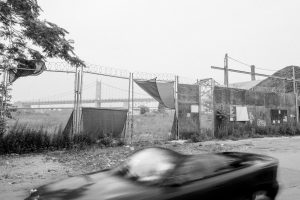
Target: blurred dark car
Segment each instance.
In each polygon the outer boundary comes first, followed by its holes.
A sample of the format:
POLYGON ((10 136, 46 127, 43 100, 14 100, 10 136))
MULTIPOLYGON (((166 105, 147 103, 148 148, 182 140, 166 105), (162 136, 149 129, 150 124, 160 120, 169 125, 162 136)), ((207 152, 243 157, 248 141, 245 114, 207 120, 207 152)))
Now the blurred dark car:
POLYGON ((190 200, 194 199, 207 200, 217 199, 228 200, 242 200, 275 199, 278 191, 277 175, 278 161, 275 159, 267 156, 254 154, 233 152, 213 153, 194 155, 184 155, 171 150, 160 148, 148 148, 143 150, 138 151, 132 155, 122 164, 114 169, 101 171, 70 178, 43 186, 33 191, 31 195, 27 200, 63 200, 73 199, 96 200, 158 200, 181 199, 190 200))

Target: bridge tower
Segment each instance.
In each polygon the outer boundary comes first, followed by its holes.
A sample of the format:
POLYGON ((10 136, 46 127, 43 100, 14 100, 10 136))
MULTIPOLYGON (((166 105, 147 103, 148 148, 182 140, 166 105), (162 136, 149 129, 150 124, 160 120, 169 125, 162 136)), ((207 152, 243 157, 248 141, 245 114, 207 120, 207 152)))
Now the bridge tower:
POLYGON ((95 103, 96 105, 95 106, 99 108, 101 107, 101 91, 102 87, 101 80, 99 81, 100 80, 96 80, 96 92, 95 90, 96 94, 95 92, 96 95, 95 100, 96 98, 96 103, 95 103))

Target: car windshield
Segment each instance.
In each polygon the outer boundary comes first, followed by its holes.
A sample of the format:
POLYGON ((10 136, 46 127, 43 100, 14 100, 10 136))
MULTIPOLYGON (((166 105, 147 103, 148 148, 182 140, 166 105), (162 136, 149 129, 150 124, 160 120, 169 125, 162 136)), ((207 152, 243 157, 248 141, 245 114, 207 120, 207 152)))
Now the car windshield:
POLYGON ((181 155, 174 152, 166 149, 158 148, 149 148, 137 152, 128 158, 117 170, 117 174, 129 179, 134 180, 140 182, 150 183, 151 184, 158 183, 163 180, 164 177, 170 172, 174 170, 177 164, 180 160, 181 155))

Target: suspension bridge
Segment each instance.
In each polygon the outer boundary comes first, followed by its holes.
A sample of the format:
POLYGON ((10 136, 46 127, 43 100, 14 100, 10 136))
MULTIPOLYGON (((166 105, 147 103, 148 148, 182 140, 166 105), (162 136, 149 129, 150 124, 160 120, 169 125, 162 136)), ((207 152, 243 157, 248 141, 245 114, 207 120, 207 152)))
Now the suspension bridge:
MULTIPOLYGON (((96 85, 95 96, 94 98, 84 99, 83 98, 81 102, 83 106, 94 107, 107 107, 124 108, 128 108, 129 98, 119 97, 102 98, 103 92, 103 85, 110 88, 109 90, 115 89, 122 90, 122 89, 103 83, 100 81, 96 81, 96 84, 93 84, 94 86, 96 85)), ((15 108, 20 109, 69 109, 73 108, 74 103, 74 99, 66 99, 62 100, 54 99, 40 99, 36 100, 18 101, 14 103, 15 108)), ((144 95, 137 97, 133 99, 134 107, 138 107, 142 105, 145 105, 152 108, 156 107, 157 101, 148 95, 144 95)), ((56 97, 59 95, 53 95, 56 97)), ((71 93, 73 92, 68 92, 71 93)))

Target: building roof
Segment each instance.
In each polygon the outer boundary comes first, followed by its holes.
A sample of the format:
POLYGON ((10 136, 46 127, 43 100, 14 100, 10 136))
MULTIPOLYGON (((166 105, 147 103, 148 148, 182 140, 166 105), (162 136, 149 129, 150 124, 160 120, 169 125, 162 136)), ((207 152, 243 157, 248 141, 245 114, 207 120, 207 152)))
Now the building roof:
MULTIPOLYGON (((282 79, 270 78, 271 77, 261 80, 249 81, 245 82, 241 82, 230 84, 229 85, 230 88, 249 90, 251 89, 256 91, 273 92, 281 92, 285 93, 294 91, 293 90, 293 82, 291 81, 287 81, 282 79)), ((300 79, 300 67, 294 66, 288 66, 286 67, 281 69, 272 74, 274 76, 291 79, 293 76, 293 67, 295 67, 295 71, 296 79, 300 79)), ((300 91, 300 84, 297 84, 298 91, 300 91)))
POLYGON ((253 81, 241 82, 229 84, 230 89, 231 88, 234 88, 248 90, 254 87, 259 84, 259 83, 263 81, 264 80, 255 80, 253 81))

